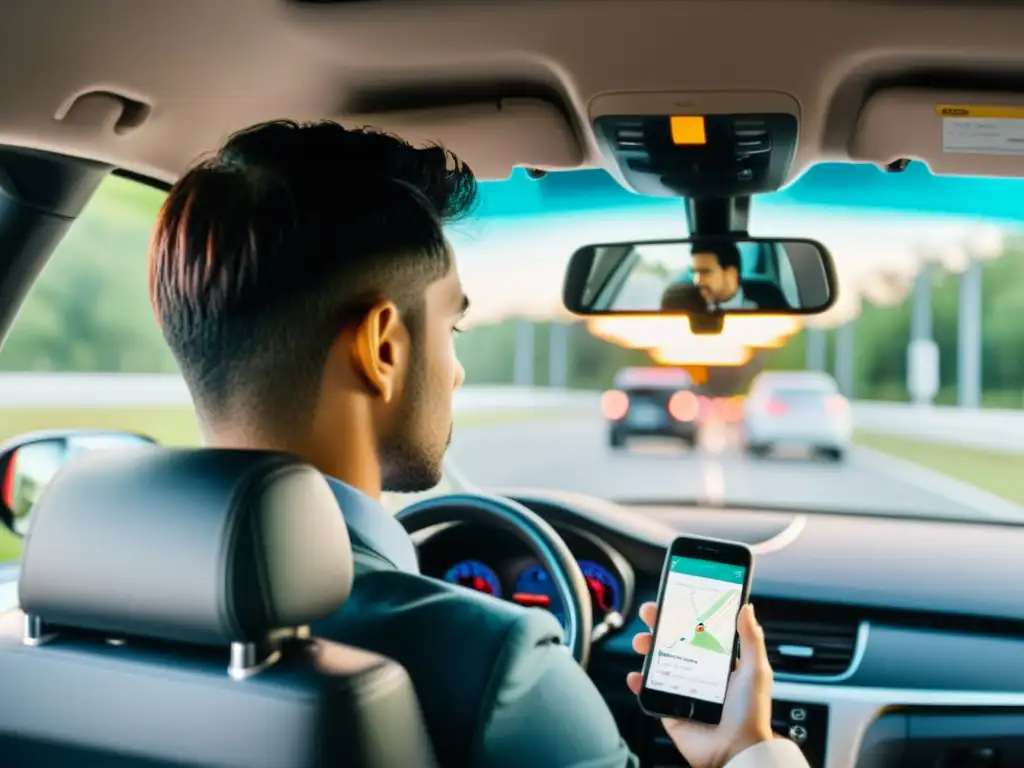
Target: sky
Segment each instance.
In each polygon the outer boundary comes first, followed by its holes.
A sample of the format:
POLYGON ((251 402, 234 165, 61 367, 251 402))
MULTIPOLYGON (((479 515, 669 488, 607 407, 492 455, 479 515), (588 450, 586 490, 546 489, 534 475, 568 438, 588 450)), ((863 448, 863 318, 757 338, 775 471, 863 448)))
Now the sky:
MULTIPOLYGON (((923 262, 932 260, 957 273, 968 261, 968 244, 972 244, 975 258, 992 258, 998 254, 1009 225, 960 216, 815 205, 755 198, 750 220, 751 237, 816 238, 834 257, 840 288, 836 305, 825 314, 805 320, 810 327, 834 327, 856 316, 865 297, 876 303, 897 303, 906 296, 923 262)), ((476 219, 455 225, 448 233, 456 254, 463 285, 472 302, 469 323, 491 322, 516 314, 540 320, 566 316, 561 297, 563 273, 573 252, 586 244, 685 237, 688 232, 682 204, 676 209, 666 205, 570 212, 548 215, 476 219)))

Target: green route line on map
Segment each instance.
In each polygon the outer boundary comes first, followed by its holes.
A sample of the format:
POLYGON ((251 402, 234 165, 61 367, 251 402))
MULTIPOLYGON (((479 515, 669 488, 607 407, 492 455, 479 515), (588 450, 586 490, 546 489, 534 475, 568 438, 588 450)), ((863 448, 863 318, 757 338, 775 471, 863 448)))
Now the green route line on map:
POLYGON ((702 623, 717 613, 722 606, 735 595, 735 592, 731 591, 721 594, 718 599, 702 614, 698 616, 698 622, 702 623))
MULTIPOLYGON (((725 654, 729 652, 715 636, 705 627, 702 632, 696 632, 689 642, 695 647, 715 653, 725 654)), ((722 594, 716 600, 708 609, 698 616, 698 624, 703 624, 709 619, 717 615, 736 594, 733 590, 722 594)))
POLYGON ((690 642, 695 647, 712 652, 723 654, 728 652, 717 639, 709 632, 706 629, 704 632, 696 633, 690 642))

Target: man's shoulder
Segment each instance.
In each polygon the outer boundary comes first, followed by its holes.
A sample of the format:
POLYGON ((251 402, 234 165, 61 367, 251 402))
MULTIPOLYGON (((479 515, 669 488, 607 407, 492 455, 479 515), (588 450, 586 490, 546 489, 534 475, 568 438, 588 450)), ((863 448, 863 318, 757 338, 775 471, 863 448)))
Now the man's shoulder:
POLYGON ((415 574, 392 570, 372 571, 357 577, 350 598, 335 614, 311 628, 315 636, 370 650, 398 661, 411 676, 429 730, 442 760, 463 763, 479 748, 500 692, 509 685, 521 683, 539 653, 562 642, 562 629, 548 612, 522 607, 461 587, 415 574))
MULTIPOLYGON (((350 599, 330 618, 321 625, 329 640, 358 636, 376 644, 379 631, 386 628, 415 627, 417 634, 432 640, 472 641, 476 644, 493 645, 496 654, 512 635, 535 642, 561 643, 562 631, 557 621, 546 611, 524 608, 463 587, 420 575, 394 570, 380 570, 357 576, 350 599)), ((435 653, 445 651, 434 646, 435 653)))

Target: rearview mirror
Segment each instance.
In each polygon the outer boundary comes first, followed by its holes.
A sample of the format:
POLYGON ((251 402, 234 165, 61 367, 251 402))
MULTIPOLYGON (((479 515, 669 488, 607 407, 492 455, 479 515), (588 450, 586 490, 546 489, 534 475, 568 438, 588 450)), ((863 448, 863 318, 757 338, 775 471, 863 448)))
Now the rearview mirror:
POLYGON ((95 430, 82 430, 70 432, 45 432, 21 436, 0 447, 0 523, 18 536, 24 536, 30 525, 32 509, 46 485, 65 463, 82 451, 134 448, 157 444, 151 438, 137 434, 95 430))
POLYGON ((682 240, 588 245, 575 252, 568 266, 563 294, 566 308, 579 315, 670 315, 691 317, 691 326, 695 319, 737 314, 760 315, 806 315, 822 313, 836 302, 837 290, 833 261, 827 250, 817 241, 802 239, 703 237, 682 240))

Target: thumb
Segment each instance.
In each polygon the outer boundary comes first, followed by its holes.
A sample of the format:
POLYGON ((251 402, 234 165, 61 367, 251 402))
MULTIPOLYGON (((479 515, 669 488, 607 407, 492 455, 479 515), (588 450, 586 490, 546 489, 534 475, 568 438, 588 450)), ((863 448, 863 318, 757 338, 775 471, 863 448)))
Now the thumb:
POLYGON ((766 670, 771 671, 769 663, 763 630, 755 617, 753 605, 748 603, 741 610, 738 617, 737 628, 740 640, 740 664, 744 667, 750 665, 754 671, 766 670))

